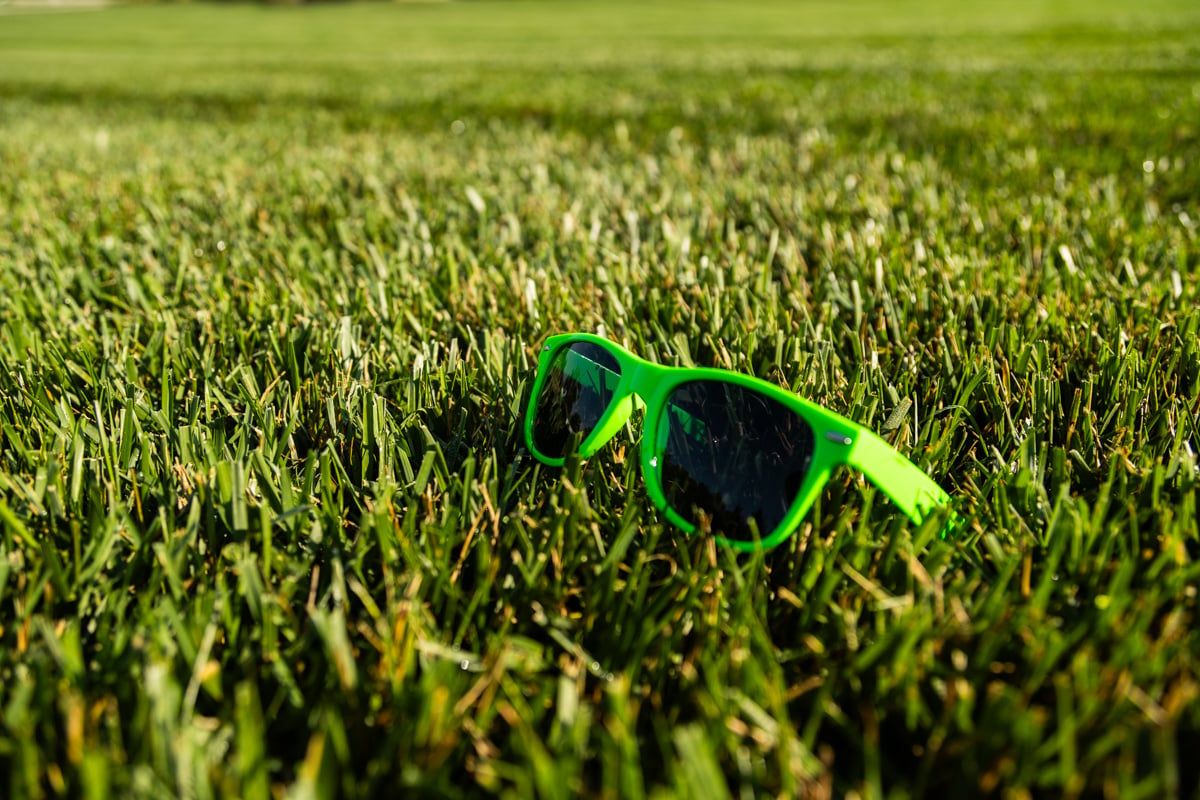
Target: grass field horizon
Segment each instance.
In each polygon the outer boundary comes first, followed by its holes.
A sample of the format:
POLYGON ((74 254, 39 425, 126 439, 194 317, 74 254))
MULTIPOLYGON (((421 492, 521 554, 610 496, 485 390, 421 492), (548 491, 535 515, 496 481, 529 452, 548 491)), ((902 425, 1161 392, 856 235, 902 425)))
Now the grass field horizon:
POLYGON ((847 3, 524 2, 272 6, 202 4, 118 6, 78 13, 0 9, 0 788, 5 797, 603 796, 1009 796, 1200 797, 1198 457, 1200 449, 1200 10, 1185 2, 847 3), (548 470, 524 454, 519 423, 542 339, 571 330, 599 332, 660 363, 725 367, 764 378, 876 430, 951 493, 965 526, 943 541, 937 520, 914 526, 855 473, 837 474, 793 538, 766 554, 738 555, 672 528, 647 499, 636 462, 638 423, 596 457, 548 470))

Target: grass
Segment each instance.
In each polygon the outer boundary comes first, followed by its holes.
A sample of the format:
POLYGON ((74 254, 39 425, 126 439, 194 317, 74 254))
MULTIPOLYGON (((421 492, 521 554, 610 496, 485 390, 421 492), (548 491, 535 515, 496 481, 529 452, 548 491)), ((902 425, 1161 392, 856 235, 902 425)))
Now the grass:
POLYGON ((1200 15, 1190 3, 1033 3, 980 7, 924 2, 783 5, 474 3, 267 8, 184 5, 0 16, 0 793, 8 797, 473 795, 654 797, 784 795, 1197 797, 1200 444, 1200 15), (642 491, 630 437, 589 462, 546 471, 521 453, 518 425, 538 341, 560 330, 599 330, 662 362, 719 365, 764 376, 879 430, 955 495, 968 526, 955 541, 910 525, 853 474, 839 476, 792 540, 769 554, 742 558, 664 526, 642 491))

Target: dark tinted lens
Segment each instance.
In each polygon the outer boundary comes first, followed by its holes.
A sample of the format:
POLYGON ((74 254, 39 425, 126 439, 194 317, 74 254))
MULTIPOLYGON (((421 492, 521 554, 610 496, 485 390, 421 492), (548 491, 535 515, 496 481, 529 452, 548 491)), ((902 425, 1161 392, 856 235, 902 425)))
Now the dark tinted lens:
POLYGON ((555 354, 539 396, 535 398, 534 443, 538 451, 548 457, 557 458, 565 455, 572 437, 582 441, 592 431, 611 403, 620 377, 620 367, 615 358, 604 348, 588 343, 574 343, 562 348, 555 354))
POLYGON ((690 521, 702 526, 707 519, 713 532, 730 539, 751 540, 755 526, 759 535, 765 538, 779 525, 800 489, 809 468, 813 451, 813 429, 794 411, 768 397, 735 384, 716 381, 698 381, 681 385, 668 397, 659 426, 666 426, 666 448, 658 457, 663 489, 670 506, 690 521))

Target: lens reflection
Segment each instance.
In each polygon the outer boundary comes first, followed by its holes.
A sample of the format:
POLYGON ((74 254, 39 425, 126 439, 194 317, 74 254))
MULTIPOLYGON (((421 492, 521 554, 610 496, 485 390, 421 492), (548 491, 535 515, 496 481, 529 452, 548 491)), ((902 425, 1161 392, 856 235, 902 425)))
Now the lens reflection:
POLYGON ((736 384, 717 381, 699 381, 682 384, 669 396, 659 423, 660 436, 665 425, 665 448, 658 458, 663 490, 671 507, 699 527, 736 541, 768 536, 783 519, 799 491, 810 466, 813 452, 813 429, 796 412, 769 397, 736 384))
POLYGON ((538 398, 534 421, 534 444, 540 453, 551 458, 564 457, 572 440, 580 443, 590 434, 611 403, 620 378, 620 365, 606 349, 592 343, 578 342, 563 347, 555 354, 538 398))

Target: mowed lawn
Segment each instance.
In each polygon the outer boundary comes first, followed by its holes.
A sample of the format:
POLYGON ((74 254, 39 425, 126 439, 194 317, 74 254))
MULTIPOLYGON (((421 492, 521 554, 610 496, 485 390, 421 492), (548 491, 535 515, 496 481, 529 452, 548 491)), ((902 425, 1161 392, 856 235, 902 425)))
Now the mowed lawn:
POLYGON ((505 797, 1006 796, 1197 797, 1200 790, 1200 530, 1200 6, 1190 2, 696 2, 596 3, 522 1, 287 6, 178 5, 53 12, 0 5, 0 797, 505 797), (649 501, 637 467, 638 422, 598 456, 549 470, 525 454, 519 423, 543 337, 596 330, 661 363, 726 367, 767 379, 877 430, 953 495, 963 528, 943 541, 938 518, 914 526, 857 474, 839 472, 794 537, 767 554, 739 555, 670 527, 649 501))

